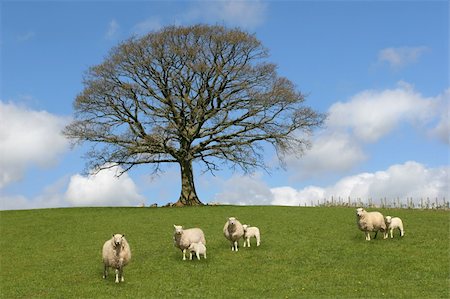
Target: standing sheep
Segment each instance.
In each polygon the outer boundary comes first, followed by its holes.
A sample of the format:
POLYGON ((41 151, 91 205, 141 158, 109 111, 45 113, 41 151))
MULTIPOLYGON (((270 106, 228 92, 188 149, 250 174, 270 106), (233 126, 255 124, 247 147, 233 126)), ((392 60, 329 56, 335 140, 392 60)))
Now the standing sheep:
POLYGON ((260 232, 258 227, 250 227, 249 225, 245 224, 243 225, 244 233, 244 237, 243 235, 244 241, 244 246, 242 247, 246 247, 247 244, 249 248, 250 246, 250 239, 251 237, 255 237, 257 242, 257 246, 260 246, 260 232))
POLYGON ((238 251, 238 240, 244 236, 244 230, 242 224, 234 217, 230 217, 226 223, 225 224, 223 229, 224 235, 231 243, 231 247, 232 251, 238 251))
MULTIPOLYGON (((386 232, 386 226, 385 221, 383 215, 379 212, 367 212, 362 208, 358 208, 356 214, 357 220, 357 224, 360 230, 365 232, 365 239, 370 242, 370 232, 375 232, 374 240, 376 238, 378 231, 386 232)), ((384 240, 387 236, 384 233, 384 240)))
POLYGON ((193 254, 194 252, 197 257, 198 260, 200 260, 200 255, 203 255, 205 260, 207 258, 206 255, 206 246, 201 242, 197 242, 199 243, 193 243, 190 245, 188 249, 190 253, 190 260, 192 260, 193 254))
POLYGON ((385 221, 387 228, 386 232, 386 236, 388 235, 388 231, 390 231, 390 235, 392 239, 393 237, 393 230, 397 228, 399 230, 401 238, 402 237, 404 236, 404 230, 402 220, 398 217, 385 216, 385 221))
POLYGON ((174 225, 175 230, 173 238, 174 242, 174 246, 178 248, 182 251, 183 256, 183 260, 186 260, 186 251, 192 243, 198 243, 200 242, 206 245, 206 242, 203 231, 199 228, 195 228, 185 229, 181 226, 174 225))
POLYGON ((127 265, 131 258, 131 252, 130 247, 128 243, 123 234, 113 234, 112 238, 104 243, 103 247, 102 252, 104 267, 104 272, 103 279, 107 278, 108 274, 108 268, 110 267, 115 268, 115 275, 116 273, 115 282, 118 283, 119 281, 124 282, 123 267, 127 265))

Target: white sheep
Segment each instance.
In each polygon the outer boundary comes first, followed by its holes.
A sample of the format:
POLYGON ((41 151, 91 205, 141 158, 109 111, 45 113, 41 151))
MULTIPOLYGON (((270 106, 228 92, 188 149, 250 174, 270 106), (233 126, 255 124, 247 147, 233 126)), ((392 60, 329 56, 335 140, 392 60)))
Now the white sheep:
POLYGON ((390 231, 390 235, 392 239, 393 237, 393 230, 397 228, 399 230, 401 238, 402 237, 404 236, 404 230, 402 220, 398 217, 385 216, 385 221, 387 228, 386 232, 386 236, 388 235, 388 231, 390 231))
POLYGON ((241 223, 234 217, 230 217, 226 223, 225 224, 223 229, 224 235, 231 243, 231 247, 232 251, 238 251, 238 246, 239 246, 238 242, 240 238, 242 238, 244 234, 244 230, 241 223))
POLYGON ((383 215, 379 212, 373 211, 375 212, 367 212, 362 208, 358 208, 356 214, 357 220, 357 224, 360 230, 365 232, 365 239, 370 242, 370 232, 375 232, 374 240, 376 238, 378 231, 384 232, 384 239, 387 237, 385 233, 386 231, 386 226, 385 221, 383 215))
POLYGON ((197 242, 199 243, 191 243, 191 244, 188 249, 190 253, 190 259, 191 261, 194 253, 199 261, 200 259, 200 255, 203 255, 204 259, 206 259, 206 246, 201 242, 197 242))
POLYGON ((127 265, 131 259, 131 252, 130 247, 128 243, 123 234, 113 234, 112 238, 104 243, 103 247, 102 252, 104 267, 104 272, 103 279, 107 278, 109 266, 115 269, 115 282, 119 284, 119 281, 124 282, 123 267, 127 265))
POLYGON ((243 225, 244 234, 243 239, 244 237, 244 246, 242 247, 246 247, 247 244, 249 248, 250 246, 250 239, 251 237, 255 237, 257 242, 257 246, 260 246, 260 231, 258 227, 252 227, 246 224, 243 225))
POLYGON ((174 242, 174 246, 178 248, 182 251, 183 256, 183 260, 186 260, 186 251, 192 243, 198 243, 200 242, 206 245, 205 237, 203 231, 199 228, 195 228, 185 229, 184 230, 182 226, 174 225, 175 230, 173 238, 174 242))

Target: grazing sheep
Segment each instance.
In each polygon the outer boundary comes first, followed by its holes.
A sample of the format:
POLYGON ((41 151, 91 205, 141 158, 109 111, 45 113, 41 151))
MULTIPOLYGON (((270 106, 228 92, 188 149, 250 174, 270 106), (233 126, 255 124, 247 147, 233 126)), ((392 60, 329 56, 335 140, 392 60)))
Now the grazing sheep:
POLYGON ((206 245, 206 241, 202 230, 198 228, 183 229, 183 227, 181 226, 174 225, 175 230, 173 239, 174 241, 174 246, 178 248, 182 251, 183 256, 183 260, 186 260, 186 251, 192 243, 198 243, 200 242, 206 245))
POLYGON ((241 223, 234 217, 230 217, 226 223, 225 224, 223 229, 224 235, 231 243, 231 247, 232 251, 238 251, 238 242, 240 238, 244 236, 244 230, 241 223))
POLYGON ((245 224, 241 226, 243 226, 244 234, 243 239, 244 237, 244 246, 242 247, 246 247, 247 244, 249 248, 250 246, 250 239, 251 237, 255 237, 257 242, 257 246, 260 246, 260 232, 258 227, 251 227, 248 225, 245 224))
MULTIPOLYGON (((362 208, 358 208, 356 214, 357 220, 357 224, 360 230, 365 232, 365 239, 370 242, 370 232, 375 232, 374 240, 376 238, 378 231, 386 232, 386 226, 383 215, 379 212, 367 212, 362 208)), ((384 240, 387 236, 384 233, 384 240)))
POLYGON ((193 254, 194 252, 197 257, 198 260, 200 260, 200 255, 204 255, 204 259, 206 259, 206 246, 201 242, 197 242, 199 243, 191 243, 191 244, 188 249, 190 253, 190 260, 192 260, 193 254))
POLYGON ((108 268, 110 267, 115 268, 115 273, 116 275, 115 282, 119 284, 119 281, 124 282, 123 267, 127 265, 131 258, 131 251, 128 243, 123 234, 113 234, 112 238, 104 243, 102 252, 104 267, 104 273, 103 278, 107 278, 108 274, 108 268))
POLYGON ((385 221, 387 228, 386 232, 386 236, 388 235, 388 231, 390 231, 390 235, 392 239, 393 237, 393 230, 397 228, 399 230, 401 238, 402 237, 404 236, 404 230, 402 220, 398 217, 385 216, 385 221))

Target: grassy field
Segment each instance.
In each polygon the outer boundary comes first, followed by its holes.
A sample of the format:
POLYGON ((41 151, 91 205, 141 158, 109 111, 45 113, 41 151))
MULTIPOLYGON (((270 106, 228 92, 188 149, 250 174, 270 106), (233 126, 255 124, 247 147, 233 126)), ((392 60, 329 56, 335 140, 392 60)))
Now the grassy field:
POLYGON ((364 240, 364 234, 356 228, 354 208, 258 207, 217 206, 213 207, 173 208, 79 208, 0 212, 0 294, 1 298, 182 298, 223 298, 228 297, 251 298, 449 298, 449 212, 430 210, 379 210, 386 215, 399 216, 404 220, 406 235, 400 240, 397 231, 394 240, 383 240, 379 237, 369 242, 364 240), (125 283, 115 284, 113 274, 106 280, 102 279, 101 246, 113 233, 125 233, 132 249, 132 262, 124 269, 125 283), (207 241, 207 260, 182 261, 180 251, 174 247, 172 242, 173 224, 203 228, 207 241), (222 233, 223 226, 228 216, 235 216, 243 222, 258 226, 262 235, 261 247, 242 248, 237 252, 232 252, 222 233))

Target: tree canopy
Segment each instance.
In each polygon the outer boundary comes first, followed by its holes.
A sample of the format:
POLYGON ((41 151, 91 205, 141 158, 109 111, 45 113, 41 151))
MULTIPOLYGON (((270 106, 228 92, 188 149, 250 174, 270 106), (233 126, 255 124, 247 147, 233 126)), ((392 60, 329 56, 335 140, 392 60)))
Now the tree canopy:
POLYGON ((215 172, 221 169, 221 162, 248 172, 260 167, 265 168, 262 143, 272 144, 282 162, 286 153, 302 154, 309 144, 308 138, 313 129, 321 125, 324 119, 323 115, 304 105, 305 97, 289 79, 277 75, 276 65, 267 61, 268 51, 255 36, 238 29, 231 29, 221 26, 196 25, 185 27, 170 26, 141 37, 133 37, 113 48, 103 63, 92 67, 88 70, 83 81, 84 89, 74 101, 75 120, 63 130, 66 136, 78 142, 90 142, 93 148, 87 153, 89 167, 97 169, 120 165, 124 172, 137 165, 144 164, 150 165, 153 172, 159 172, 163 163, 176 163, 180 165, 182 189, 177 205, 192 205, 201 204, 195 189, 192 162, 198 162, 208 171, 215 172))

